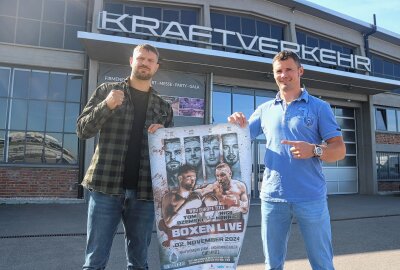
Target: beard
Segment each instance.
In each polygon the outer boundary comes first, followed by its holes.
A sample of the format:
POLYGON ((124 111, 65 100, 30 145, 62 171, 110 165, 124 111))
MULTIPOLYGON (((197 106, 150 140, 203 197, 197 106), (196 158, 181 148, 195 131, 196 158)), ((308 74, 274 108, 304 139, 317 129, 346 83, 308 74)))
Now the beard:
POLYGON ((134 70, 134 77, 140 80, 146 80, 146 81, 151 79, 152 78, 154 74, 146 67, 140 67, 134 70))
POLYGON ((201 162, 202 161, 198 158, 194 159, 191 159, 187 160, 187 164, 191 165, 192 166, 198 168, 196 167, 200 166, 201 162))
POLYGON ((166 168, 169 173, 177 173, 179 171, 180 163, 177 161, 171 161, 166 164, 166 168))

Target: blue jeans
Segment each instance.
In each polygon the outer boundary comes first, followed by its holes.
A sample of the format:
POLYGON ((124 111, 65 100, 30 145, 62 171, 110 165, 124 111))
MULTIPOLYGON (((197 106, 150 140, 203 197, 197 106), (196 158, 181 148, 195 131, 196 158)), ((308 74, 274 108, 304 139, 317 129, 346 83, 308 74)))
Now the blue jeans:
POLYGON ((287 251, 287 246, 293 217, 295 216, 305 243, 306 249, 312 269, 317 270, 322 269, 329 270, 334 269, 333 262, 333 256, 330 217, 326 199, 316 201, 296 203, 270 202, 262 200, 261 205, 261 230, 265 260, 265 270, 274 269, 283 269, 284 264, 287 251))
POLYGON ((121 218, 123 223, 125 232, 125 245, 127 261, 127 269, 148 269, 147 258, 147 251, 150 243, 154 219, 154 203, 150 201, 137 200, 135 190, 126 190, 125 194, 120 196, 110 195, 93 191, 89 191, 88 217, 87 224, 87 242, 85 254, 85 262, 82 269, 105 269, 108 261, 113 240, 118 228, 121 218))

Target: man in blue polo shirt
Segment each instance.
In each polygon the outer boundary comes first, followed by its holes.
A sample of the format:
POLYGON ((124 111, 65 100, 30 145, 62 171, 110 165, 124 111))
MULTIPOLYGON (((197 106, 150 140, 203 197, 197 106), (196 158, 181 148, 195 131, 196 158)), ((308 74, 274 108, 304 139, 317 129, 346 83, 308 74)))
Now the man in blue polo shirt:
MULTIPOLYGON (((260 196, 262 216, 261 229, 265 261, 265 269, 283 269, 292 219, 296 217, 304 240, 310 263, 313 269, 334 269, 330 219, 327 203, 327 191, 326 184, 322 170, 322 161, 333 162, 344 158, 346 151, 341 132, 329 104, 309 94, 306 89, 301 88, 300 79, 304 71, 299 58, 293 51, 282 51, 275 56, 272 62, 274 77, 279 89, 275 99, 267 102, 258 107, 251 116, 248 122, 252 139, 263 133, 266 137, 266 152, 264 160, 265 168, 260 196)), ((247 121, 242 112, 236 112, 227 118, 230 123, 236 123, 243 127, 247 126, 247 121)))

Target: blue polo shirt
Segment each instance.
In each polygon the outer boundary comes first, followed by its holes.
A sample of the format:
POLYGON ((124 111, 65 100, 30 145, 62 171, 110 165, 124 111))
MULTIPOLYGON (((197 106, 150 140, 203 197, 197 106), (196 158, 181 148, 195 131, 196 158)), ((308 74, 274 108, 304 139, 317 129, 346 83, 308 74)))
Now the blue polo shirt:
POLYGON ((326 140, 338 136, 342 136, 341 130, 336 121, 330 105, 326 102, 311 95, 309 95, 306 89, 302 89, 302 95, 287 106, 286 107, 278 92, 275 99, 267 102, 259 106, 249 119, 249 126, 252 139, 263 133, 265 134, 266 140, 266 153, 264 159, 265 168, 260 196, 260 198, 267 201, 286 202, 300 202, 311 201, 325 198, 327 194, 326 182, 322 170, 322 162, 319 158, 299 159, 293 158, 290 149, 291 145, 285 145, 281 144, 281 140, 304 141, 314 144, 321 144, 322 140, 326 140))

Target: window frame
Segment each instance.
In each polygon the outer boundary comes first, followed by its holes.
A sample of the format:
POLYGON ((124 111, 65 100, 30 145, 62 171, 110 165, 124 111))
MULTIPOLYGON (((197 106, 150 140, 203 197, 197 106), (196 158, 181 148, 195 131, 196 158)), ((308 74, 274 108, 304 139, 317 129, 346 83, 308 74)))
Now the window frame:
POLYGON ((374 111, 374 120, 375 130, 376 132, 391 133, 400 133, 400 108, 392 107, 375 106, 374 111), (384 120, 385 129, 378 129, 378 122, 377 112, 380 111, 385 112, 385 113, 382 118, 383 122, 384 120), (396 128, 396 130, 389 130, 389 125, 388 121, 389 121, 388 115, 388 111, 393 111, 394 113, 394 123, 392 123, 396 128))
MULTIPOLYGON (((0 69, 8 70, 8 81, 7 96, 1 98, 6 100, 7 106, 5 123, 4 127, 0 127, 0 131, 4 137, 0 163, 0 166, 14 166, 53 167, 79 167, 81 157, 79 153, 80 145, 80 141, 77 139, 70 142, 65 141, 65 136, 76 136, 75 131, 67 130, 66 115, 65 107, 69 106, 75 109, 74 114, 78 114, 72 118, 77 118, 82 108, 81 100, 84 84, 84 75, 76 72, 49 70, 30 68, 24 68, 0 66, 0 69), (46 121, 48 114, 47 106, 49 102, 54 102, 48 95, 49 84, 44 84, 47 88, 45 98, 37 98, 29 96, 32 86, 32 75, 43 73, 48 75, 44 79, 50 81, 51 73, 64 75, 66 80, 65 91, 63 99, 58 101, 63 108, 63 124, 61 132, 56 132, 61 139, 59 142, 60 159, 60 163, 43 162, 38 156, 39 151, 46 151, 53 149, 50 144, 46 145, 48 136, 55 133, 47 129, 46 125, 46 121), (30 102, 45 102, 44 114, 40 114, 45 118, 44 130, 28 127, 30 102), (13 117, 11 114, 12 108, 11 104, 15 101, 22 101, 26 103, 26 111, 25 128, 20 130, 13 129, 11 125, 13 117), (28 77, 25 78, 28 82, 24 84, 28 89, 26 91, 27 95, 22 97, 14 97, 15 74, 19 71, 28 72, 28 77), (21 162, 10 162, 10 146, 12 142, 10 137, 13 133, 17 134, 23 141, 22 145, 18 145, 18 139, 16 138, 17 142, 16 147, 20 147, 16 151, 17 157, 22 156, 21 162), (79 102, 75 96, 73 100, 68 100, 67 91, 79 91, 79 102), (71 88, 67 86, 75 79, 79 79, 79 83, 73 83, 71 88), (64 144, 69 147, 73 146, 74 149, 65 148, 64 144), (35 144, 38 138, 40 140, 40 144, 35 144), (65 163, 69 160, 75 163, 65 163), (25 161, 30 158, 33 161, 25 161), (66 155, 64 160, 63 155, 66 155)), ((77 121, 75 119, 69 121, 77 121)), ((69 126, 73 125, 69 122, 69 126)))

